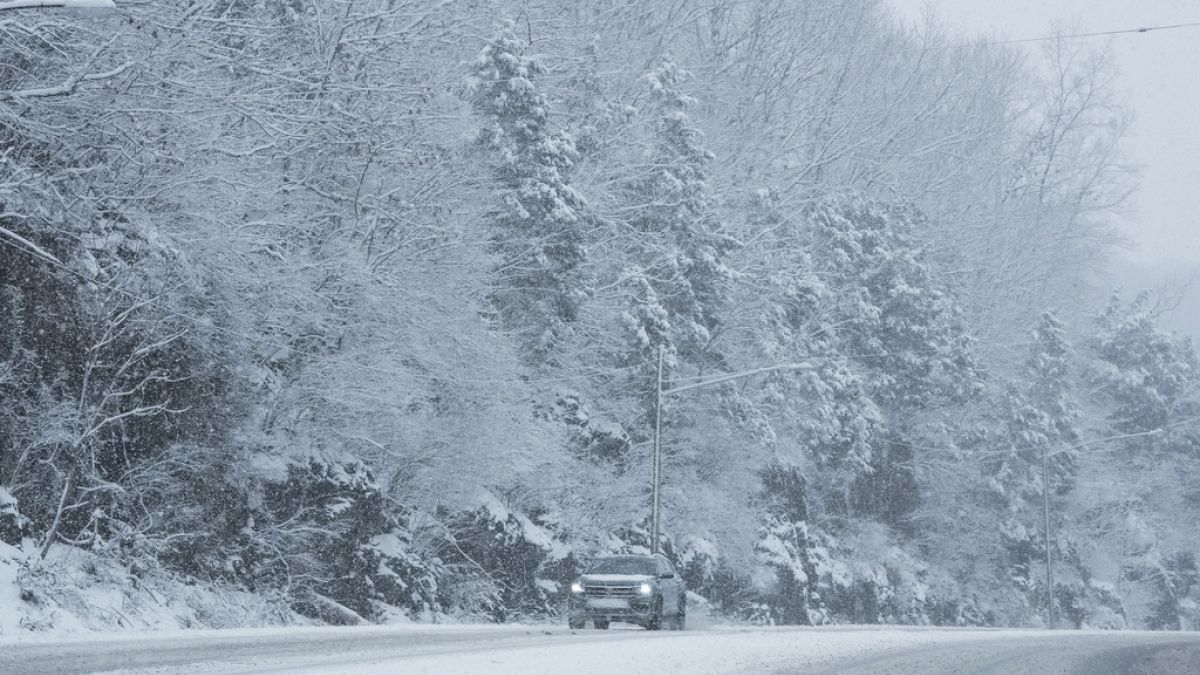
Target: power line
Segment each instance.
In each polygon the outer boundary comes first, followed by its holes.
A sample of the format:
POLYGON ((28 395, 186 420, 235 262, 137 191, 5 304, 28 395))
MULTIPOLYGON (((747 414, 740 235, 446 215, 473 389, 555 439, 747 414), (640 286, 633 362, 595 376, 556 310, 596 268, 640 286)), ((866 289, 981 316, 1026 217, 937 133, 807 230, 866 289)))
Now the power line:
POLYGON ((1200 22, 1183 23, 1112 30, 1046 36, 981 42, 970 44, 947 46, 939 49, 970 48, 980 46, 994 46, 1054 41, 1065 39, 1077 39, 1114 36, 1129 34, 1139 34, 1189 28, 1200 27, 1200 22))
MULTIPOLYGON (((869 55, 896 55, 917 52, 932 52, 973 49, 983 47, 1014 45, 1100 37, 1108 37, 1131 34, 1139 34, 1200 27, 1200 22, 1191 22, 1090 32, 1045 35, 1034 37, 996 40, 982 40, 964 43, 941 45, 921 45, 891 49, 865 49, 861 51, 852 51, 844 56, 855 57, 869 55)), ((738 65, 764 63, 774 63, 775 60, 747 59, 724 64, 716 64, 684 67, 685 71, 722 69, 738 65)), ((606 74, 618 73, 622 71, 606 71, 606 74)))
MULTIPOLYGON (((996 40, 989 40, 943 45, 924 45, 891 49, 865 49, 861 51, 852 51, 844 56, 855 57, 869 55, 905 54, 915 52, 930 52, 972 49, 981 47, 1000 46, 1103 37, 1161 32, 1200 27, 1200 21, 1147 26, 1101 31, 1045 35, 1032 37, 996 40)), ((679 65, 684 71, 721 70, 735 66, 762 63, 776 63, 777 59, 734 59, 727 63, 696 65, 679 65)), ((619 68, 605 70, 598 74, 603 76, 624 75, 643 75, 646 71, 642 69, 619 68)), ((548 68, 546 72, 540 73, 539 78, 576 77, 577 72, 560 72, 555 68, 548 68)))
MULTIPOLYGON (((1147 437, 1157 437, 1172 429, 1200 422, 1200 415, 1167 424, 1145 431, 1106 436, 1059 447, 1047 454, 1049 459, 1073 450, 1123 440, 1147 437)), ((900 446, 931 453, 942 452, 951 449, 964 451, 976 459, 988 459, 1008 456, 1014 451, 1042 449, 1043 445, 995 444, 1003 447, 997 450, 985 449, 978 451, 951 444, 943 446, 919 445, 886 438, 882 440, 891 445, 900 446)))

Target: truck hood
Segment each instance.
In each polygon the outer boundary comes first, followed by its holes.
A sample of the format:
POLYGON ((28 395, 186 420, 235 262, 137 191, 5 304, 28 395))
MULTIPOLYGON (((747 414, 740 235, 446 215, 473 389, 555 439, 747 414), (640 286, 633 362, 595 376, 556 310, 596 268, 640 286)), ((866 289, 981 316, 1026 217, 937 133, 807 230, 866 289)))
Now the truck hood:
POLYGON ((585 574, 580 577, 582 583, 613 584, 626 583, 632 585, 654 581, 654 577, 649 575, 602 574, 585 574))

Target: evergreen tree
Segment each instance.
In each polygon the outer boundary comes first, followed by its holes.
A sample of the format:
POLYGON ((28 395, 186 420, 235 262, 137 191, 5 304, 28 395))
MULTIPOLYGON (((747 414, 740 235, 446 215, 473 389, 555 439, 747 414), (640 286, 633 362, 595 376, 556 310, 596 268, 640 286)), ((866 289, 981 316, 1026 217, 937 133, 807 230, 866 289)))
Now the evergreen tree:
POLYGON ((629 388, 639 395, 639 418, 636 422, 638 429, 650 429, 654 423, 655 390, 657 385, 659 351, 663 354, 663 377, 666 382, 675 368, 677 358, 675 346, 670 337, 672 327, 668 310, 664 308, 651 282, 645 276, 631 271, 627 284, 630 288, 628 299, 629 307, 620 317, 624 344, 619 347, 619 367, 632 369, 629 375, 629 388))
POLYGON ((1040 513, 1042 492, 1042 455, 1047 455, 1047 481, 1052 495, 1063 495, 1070 489, 1077 461, 1081 414, 1073 397, 1072 367, 1074 356, 1061 322, 1053 312, 1045 312, 1032 334, 1033 339, 1024 374, 1024 382, 1008 386, 1001 394, 1001 414, 991 462, 994 489, 1003 497, 1013 512, 1028 512, 1028 518, 1040 513))
POLYGON ((1180 476, 1196 475, 1198 456, 1194 421, 1200 412, 1195 393, 1200 371, 1191 343, 1159 330, 1150 294, 1143 293, 1126 305, 1115 294, 1099 318, 1089 344, 1088 383, 1093 393, 1095 435, 1107 439, 1094 458, 1085 453, 1079 458, 1088 460, 1091 481, 1085 498, 1078 506, 1089 538, 1104 542, 1120 565, 1120 580, 1149 585, 1157 598, 1149 622, 1166 628, 1176 623, 1173 602, 1186 600, 1186 592, 1176 597, 1176 582, 1187 585, 1189 563, 1183 558, 1175 559, 1167 552, 1191 546, 1193 541, 1176 535, 1176 523, 1197 518, 1197 502, 1180 483, 1180 476))
POLYGON ((478 145, 493 157, 492 165, 502 206, 491 215, 494 232, 492 238, 499 261, 497 268, 498 284, 493 300, 505 328, 516 330, 527 357, 542 361, 554 357, 556 344, 568 336, 590 289, 581 269, 586 257, 587 216, 583 197, 570 185, 570 175, 579 157, 572 135, 552 128, 548 101, 537 85, 538 76, 545 72, 539 62, 525 53, 526 45, 514 35, 512 23, 505 23, 481 53, 473 67, 471 104, 485 123, 478 136, 478 145))
POLYGON ((1200 571, 1197 566, 1195 554, 1191 552, 1181 552, 1168 557, 1153 576, 1155 592, 1155 597, 1146 620, 1147 626, 1152 630, 1176 630, 1195 629, 1195 620, 1200 619, 1196 601, 1190 599, 1194 589, 1200 588, 1200 571))
POLYGON ((1192 405, 1187 396, 1200 374, 1195 353, 1187 342, 1172 337, 1157 328, 1149 294, 1143 293, 1126 307, 1115 293, 1096 323, 1096 333, 1088 343, 1096 359, 1090 375, 1099 400, 1109 407, 1108 421, 1114 434, 1142 433, 1165 427, 1174 420, 1186 416, 1188 406, 1192 405))
POLYGON ((703 134, 687 114, 695 101, 680 89, 687 73, 678 69, 670 59, 664 59, 663 64, 646 77, 651 87, 651 109, 655 117, 648 150, 648 163, 626 187, 626 198, 634 214, 629 223, 646 243, 642 261, 671 322, 671 338, 682 357, 698 363, 703 359, 726 304, 733 273, 723 259, 736 245, 736 241, 724 233, 717 211, 716 199, 707 181, 706 168, 715 157, 703 146, 703 134))
POLYGON ((1048 480, 1050 492, 1061 495, 1070 490, 1077 467, 1078 444, 1081 438, 1079 426, 1082 414, 1074 394, 1073 366, 1076 357, 1066 335, 1063 323, 1054 312, 1045 312, 1034 332, 1027 372, 1030 383, 1027 395, 1028 404, 1038 413, 1032 421, 1037 428, 1018 435, 1039 445, 1044 444, 1048 457, 1048 480))
POLYGON ((866 515, 877 516, 890 523, 903 526, 920 503, 912 449, 915 416, 935 406, 966 402, 981 389, 982 375, 974 359, 972 341, 967 332, 956 299, 935 279, 929 260, 913 237, 924 216, 914 209, 858 199, 836 197, 818 201, 806 209, 807 233, 817 276, 828 286, 832 306, 825 319, 844 368, 830 369, 823 383, 832 392, 823 399, 839 402, 839 415, 824 417, 840 421, 828 436, 844 447, 834 455, 853 459, 851 479, 857 482, 850 499, 866 515))
MULTIPOLYGON (((1028 354, 1018 375, 1008 382, 995 384, 984 403, 984 417, 975 433, 965 439, 964 444, 981 463, 983 483, 976 497, 1001 547, 995 564, 1004 592, 1011 592, 1022 604, 1021 612, 1026 615, 1043 605, 1046 595, 1044 565, 1046 553, 1044 500, 1049 499, 1054 559, 1063 563, 1069 556, 1060 540, 1065 521, 1065 504, 1076 474, 1081 416, 1074 394, 1076 361, 1063 325, 1054 312, 1045 311, 1032 332, 1028 354), (1043 491, 1043 455, 1045 462, 1048 495, 1043 491)), ((1059 564, 1058 582, 1069 582, 1076 577, 1072 567, 1059 564)), ((1060 616, 1076 602, 1074 598, 1057 596, 1060 616)), ((1075 584, 1080 593, 1087 593, 1085 584, 1075 584)))
MULTIPOLYGON (((882 421, 880 410, 873 401, 860 372, 844 354, 839 328, 844 318, 834 309, 843 278, 840 274, 818 274, 818 265, 811 259, 802 226, 793 226, 790 237, 768 254, 769 276, 737 298, 739 303, 750 309, 744 321, 756 323, 756 359, 767 364, 803 362, 817 356, 814 371, 779 371, 763 377, 764 386, 756 404, 773 418, 779 436, 786 438, 789 446, 801 448, 805 456, 821 469, 867 471, 872 457, 872 440, 882 421)), ((775 193, 765 190, 757 191, 748 207, 752 228, 765 231, 786 229, 775 193)))
POLYGON ((868 389, 879 404, 894 412, 918 410, 934 402, 962 402, 981 390, 981 376, 974 360, 972 343, 955 299, 935 278, 930 262, 913 235, 924 219, 915 209, 853 199, 831 198, 811 206, 807 215, 813 231, 812 256, 818 263, 818 275, 830 285, 837 299, 836 320, 840 341, 849 358, 869 369, 868 389))

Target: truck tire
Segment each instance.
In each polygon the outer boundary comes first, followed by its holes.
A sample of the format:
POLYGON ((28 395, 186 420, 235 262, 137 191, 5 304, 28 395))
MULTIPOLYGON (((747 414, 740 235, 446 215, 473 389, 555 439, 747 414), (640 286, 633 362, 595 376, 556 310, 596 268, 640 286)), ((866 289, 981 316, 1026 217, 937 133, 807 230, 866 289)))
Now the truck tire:
POLYGON ((656 631, 661 629, 663 621, 663 607, 662 600, 660 597, 656 604, 655 612, 645 625, 647 630, 656 631))

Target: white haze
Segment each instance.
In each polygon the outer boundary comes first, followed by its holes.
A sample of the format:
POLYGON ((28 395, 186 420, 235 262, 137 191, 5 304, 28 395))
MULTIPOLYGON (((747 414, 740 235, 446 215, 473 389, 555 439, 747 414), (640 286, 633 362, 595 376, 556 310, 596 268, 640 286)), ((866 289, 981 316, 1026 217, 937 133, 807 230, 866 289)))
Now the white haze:
MULTIPOLYGON (((1143 290, 1164 291, 1178 306, 1165 316, 1165 323, 1200 340, 1200 189, 1200 127, 1195 120, 1200 101, 1200 25, 1176 29, 1086 38, 1080 41, 1111 45, 1120 72, 1119 87, 1136 118, 1127 146, 1131 160, 1139 165, 1140 187, 1120 221, 1128 245, 1117 254, 1105 282, 1131 294, 1143 290)), ((921 21, 929 11, 955 30, 968 35, 986 35, 1000 40, 1033 38, 1060 33, 1091 33, 1200 22, 1200 5, 1190 0, 1152 0, 1144 3, 1125 0, 890 0, 900 16, 909 21, 921 21)), ((1023 48, 1035 54, 1040 45, 1032 42, 1023 48)))

